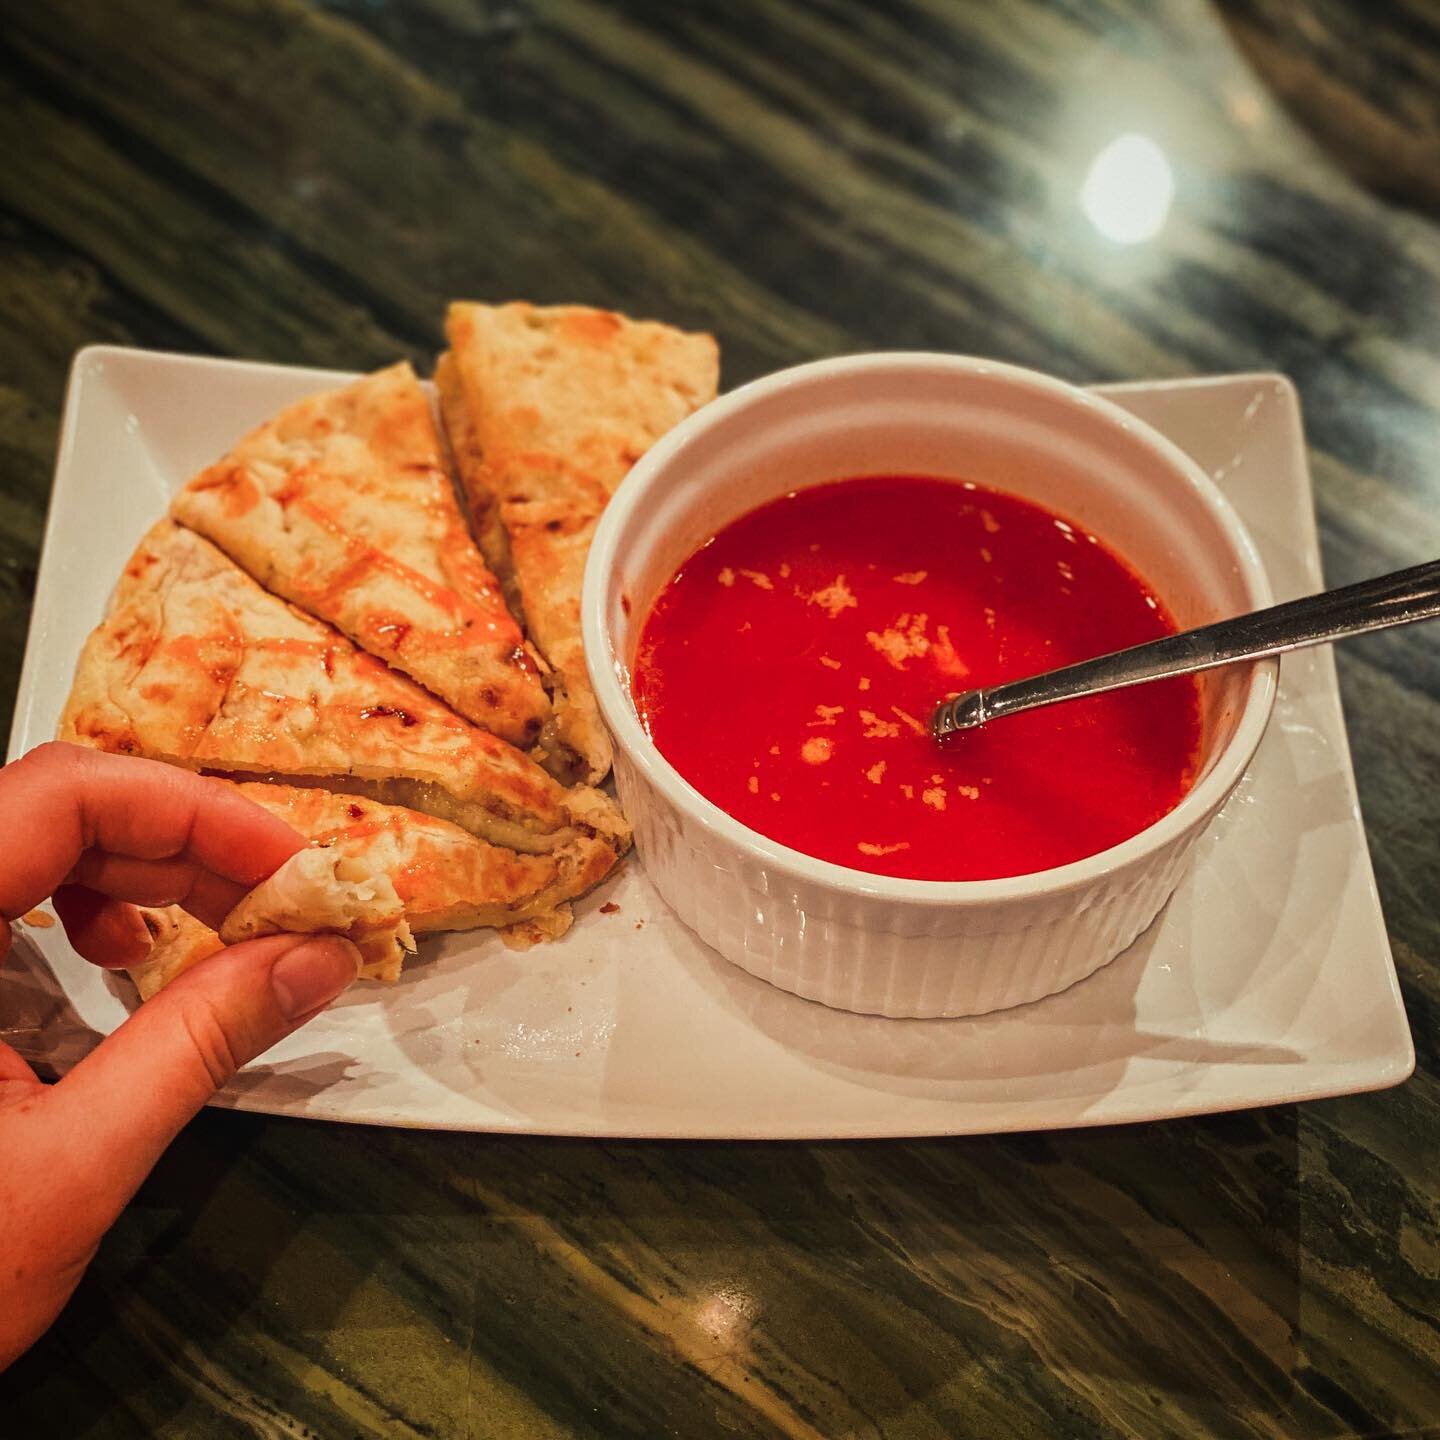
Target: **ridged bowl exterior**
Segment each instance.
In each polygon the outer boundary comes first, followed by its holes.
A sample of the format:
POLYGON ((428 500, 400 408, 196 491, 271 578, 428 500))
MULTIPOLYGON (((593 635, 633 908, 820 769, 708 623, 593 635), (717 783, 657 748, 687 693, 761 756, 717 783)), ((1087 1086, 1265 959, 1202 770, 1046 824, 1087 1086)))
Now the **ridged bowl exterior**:
POLYGON ((1092 974, 1127 948, 1152 922, 1178 884, 1208 814, 1170 844, 1097 882, 1065 893, 992 902, 982 907, 898 908, 892 901, 836 893, 826 887, 776 877, 727 842, 678 812, 623 755, 617 757, 616 774, 621 804, 634 825, 637 851, 647 874, 684 923, 728 960, 779 988, 837 1009, 894 1017, 932 1018, 976 1015, 1025 1003, 1061 991, 1092 974))
MULTIPOLYGON (((1277 668, 1273 660, 1213 673, 1202 682, 1203 752, 1191 790, 1171 813, 1107 852, 1038 874, 972 882, 926 882, 871 875, 804 856, 748 829, 698 794, 661 756, 633 708, 629 670, 648 605, 695 547, 732 519, 788 490, 850 474, 928 473, 992 483, 1040 502, 1105 536, 1164 596, 1182 629, 1271 603, 1270 588, 1251 538, 1209 477, 1161 435, 1096 396, 1027 371, 960 356, 890 354, 848 357, 797 367, 733 392, 689 418, 640 460, 606 509, 591 548, 581 609, 587 664, 602 713, 616 740, 616 781, 647 874, 681 919, 721 955, 775 986, 835 1008, 894 1017, 949 1017, 979 1014, 1029 1002, 1072 986, 1115 958, 1153 921, 1180 880, 1196 839, 1238 783, 1269 721, 1277 668)), ((739 657, 717 656, 716 688, 747 682, 739 657)))

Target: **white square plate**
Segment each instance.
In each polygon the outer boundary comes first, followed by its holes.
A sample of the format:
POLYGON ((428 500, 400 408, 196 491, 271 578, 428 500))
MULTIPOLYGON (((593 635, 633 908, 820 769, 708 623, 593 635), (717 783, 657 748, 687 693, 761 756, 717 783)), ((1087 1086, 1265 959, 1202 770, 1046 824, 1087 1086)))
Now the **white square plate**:
MULTIPOLYGON (((604 1136, 802 1138, 963 1134, 1137 1121, 1307 1099, 1394 1085, 1412 1073, 1414 1057, 1361 826, 1331 655, 1323 649, 1285 658, 1276 714, 1250 773, 1201 842, 1193 870, 1150 931, 1105 970, 1060 996, 976 1020, 904 1021, 836 1013, 768 987, 711 953, 668 912, 636 863, 577 907, 577 924, 561 942, 517 956, 486 931, 428 940, 396 989, 360 988, 244 1072, 216 1103, 242 1109, 336 1120, 471 1130, 604 1136)), ((184 480, 285 402, 349 378, 333 373, 105 348, 82 352, 74 368, 10 756, 53 736, 76 658, 134 544, 184 480)), ((1109 387, 1110 396, 1172 437, 1218 480, 1251 526, 1280 600, 1319 588, 1322 581, 1299 414, 1289 384, 1272 375, 1109 387)), ((60 1072, 127 1016, 127 987, 76 958, 58 928, 25 931, 0 979, 0 1031, 26 1055, 60 1072)))

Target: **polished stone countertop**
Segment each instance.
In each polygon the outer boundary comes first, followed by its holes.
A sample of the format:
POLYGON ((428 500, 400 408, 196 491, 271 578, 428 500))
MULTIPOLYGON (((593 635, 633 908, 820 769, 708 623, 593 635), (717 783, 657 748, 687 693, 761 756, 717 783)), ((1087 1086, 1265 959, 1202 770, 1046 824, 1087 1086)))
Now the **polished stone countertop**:
MULTIPOLYGON (((1337 584, 1440 555, 1440 14, 1431 0, 1366 5, 1328 0, 1036 0, 968 5, 937 0, 624 0, 55 0, 5 6, 0 38, 0 696, 13 699, 70 356, 102 341, 354 369, 409 355, 428 369, 449 297, 583 300, 715 331, 728 386, 798 360, 872 347, 985 353, 1083 381, 1274 369, 1293 377, 1304 403, 1328 579, 1337 584)), ((0 1434, 30 1437, 229 1436, 1390 1436, 1440 1434, 1440 656, 1435 630, 1416 626, 1353 643, 1338 658, 1364 817, 1419 1062, 1410 1082, 1377 1095, 1127 1128, 946 1141, 768 1145, 547 1141, 344 1127, 208 1111, 189 1127, 118 1224, 58 1326, 0 1382, 0 1434)))

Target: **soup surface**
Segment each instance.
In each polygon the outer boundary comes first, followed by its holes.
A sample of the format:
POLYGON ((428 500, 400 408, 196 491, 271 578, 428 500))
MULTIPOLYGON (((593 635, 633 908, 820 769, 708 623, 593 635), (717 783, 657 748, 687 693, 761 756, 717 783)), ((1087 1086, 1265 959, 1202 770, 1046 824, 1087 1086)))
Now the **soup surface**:
POLYGON ((1176 626, 1148 584, 1099 538, 1033 503, 973 484, 913 476, 876 476, 831 482, 784 496, 732 522, 690 557, 658 597, 642 629, 631 681, 640 718, 661 752, 699 792, 752 829, 812 856, 873 873, 934 880, 987 879, 1039 871, 1091 855, 1132 836, 1174 807, 1189 785, 1201 742, 1198 690, 1193 678, 1170 680, 1018 715, 937 744, 927 729, 933 706, 948 695, 1038 673, 1170 633, 1176 626))

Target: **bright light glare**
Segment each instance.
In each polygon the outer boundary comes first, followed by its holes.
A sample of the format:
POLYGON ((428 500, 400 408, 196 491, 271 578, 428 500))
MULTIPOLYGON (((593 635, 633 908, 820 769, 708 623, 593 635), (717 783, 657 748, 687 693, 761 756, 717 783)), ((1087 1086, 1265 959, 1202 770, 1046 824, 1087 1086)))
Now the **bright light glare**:
POLYGON ((738 1350, 757 1317, 759 1306, 755 1298, 737 1285, 731 1284, 704 1297, 696 1310, 695 1319, 700 1328, 716 1343, 729 1350, 738 1350))
POLYGON ((1081 205, 1088 219, 1103 236, 1120 244, 1136 244, 1153 238, 1163 228, 1174 198, 1175 187, 1172 169, 1161 148, 1150 138, 1134 133, 1119 136, 1102 149, 1092 162, 1081 191, 1081 205))

